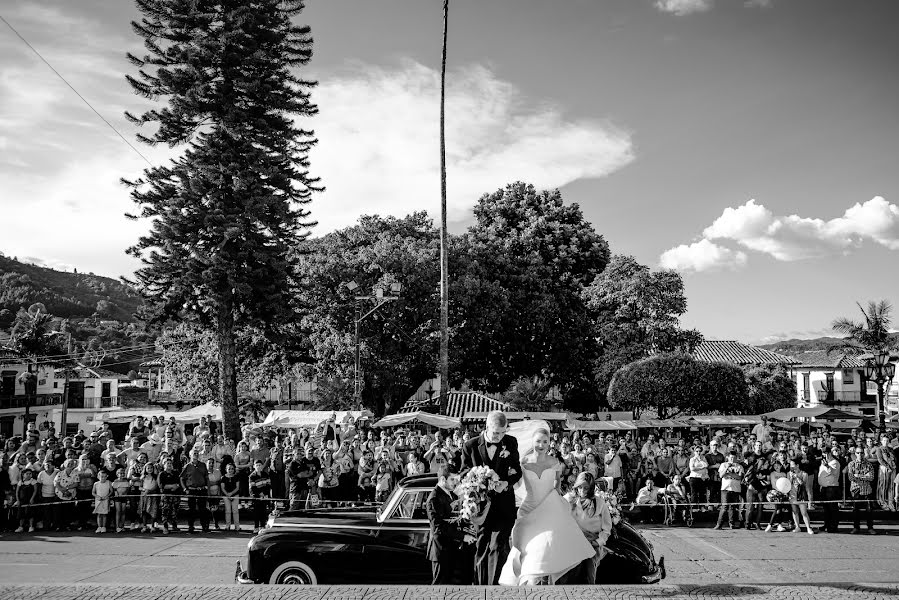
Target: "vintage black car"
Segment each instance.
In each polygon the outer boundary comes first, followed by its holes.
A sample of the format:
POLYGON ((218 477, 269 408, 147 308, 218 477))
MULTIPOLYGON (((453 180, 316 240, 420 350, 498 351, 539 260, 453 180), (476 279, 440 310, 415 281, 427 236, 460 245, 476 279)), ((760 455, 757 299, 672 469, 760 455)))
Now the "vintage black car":
MULTIPOLYGON (((429 528, 425 508, 428 495, 436 484, 435 475, 406 477, 380 507, 314 509, 273 514, 265 527, 249 541, 247 554, 237 563, 236 582, 244 584, 427 584, 431 582, 431 566, 425 553, 429 528)), ((665 577, 664 560, 655 561, 652 545, 629 523, 621 521, 607 544, 608 554, 600 563, 598 583, 656 583, 665 577)))

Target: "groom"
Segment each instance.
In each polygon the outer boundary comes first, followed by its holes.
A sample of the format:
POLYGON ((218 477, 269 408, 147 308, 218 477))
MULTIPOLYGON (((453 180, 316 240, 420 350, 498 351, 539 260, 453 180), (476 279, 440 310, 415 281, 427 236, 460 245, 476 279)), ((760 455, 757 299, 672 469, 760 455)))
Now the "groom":
POLYGON ((463 447, 463 469, 467 470, 477 466, 488 466, 496 472, 502 481, 508 482, 507 490, 493 497, 484 523, 478 530, 475 552, 475 585, 497 585, 502 570, 510 551, 510 536, 516 517, 515 495, 512 487, 522 476, 517 439, 504 433, 509 429, 506 416, 502 411, 492 411, 487 415, 486 428, 483 434, 466 442, 463 447))

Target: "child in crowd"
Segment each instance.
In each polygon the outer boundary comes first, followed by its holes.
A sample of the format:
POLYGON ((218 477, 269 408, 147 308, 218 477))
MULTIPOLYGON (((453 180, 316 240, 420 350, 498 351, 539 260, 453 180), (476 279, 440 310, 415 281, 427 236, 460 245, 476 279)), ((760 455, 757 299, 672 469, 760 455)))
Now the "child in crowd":
POLYGON ((126 469, 123 467, 119 467, 116 472, 116 479, 110 483, 111 488, 114 493, 113 504, 116 532, 121 534, 124 530, 126 514, 129 503, 128 495, 131 493, 131 483, 130 479, 126 477, 126 469))
POLYGON ((254 470, 249 477, 249 486, 251 495, 253 498, 252 505, 254 520, 254 533, 257 533, 259 529, 265 526, 267 520, 268 506, 267 498, 270 498, 271 486, 271 482, 268 474, 264 469, 264 462, 261 460, 256 460, 254 464, 254 470))
POLYGON ((95 533, 106 533, 106 529, 107 519, 110 507, 110 498, 113 492, 113 486, 109 483, 107 475, 104 471, 99 471, 99 480, 93 485, 92 494, 94 498, 95 507, 93 512, 97 517, 98 526, 95 533))
POLYGON ((142 533, 148 533, 152 531, 160 531, 161 529, 158 523, 159 503, 159 488, 157 478, 156 468, 154 464, 150 463, 144 465, 142 483, 140 493, 139 511, 142 521, 143 526, 141 530, 142 533))
POLYGON ((392 482, 393 478, 387 463, 383 462, 379 463, 377 473, 375 477, 375 502, 384 502, 388 497, 392 487, 392 482))
POLYGON ((222 478, 220 485, 221 490, 224 496, 225 530, 233 529, 239 532, 240 528, 239 503, 238 497, 240 484, 235 465, 229 462, 225 467, 225 473, 222 478))
POLYGON ((34 524, 35 520, 31 506, 36 503, 38 495, 38 486, 36 481, 33 477, 34 472, 31 468, 26 468, 20 472, 21 478, 16 487, 16 499, 15 504, 18 508, 19 527, 16 529, 16 533, 21 533, 25 531, 27 526, 27 532, 35 532, 34 524))
POLYGON ((207 491, 208 495, 208 507, 216 530, 220 530, 219 519, 219 509, 221 505, 221 482, 223 478, 221 470, 216 467, 215 457, 211 457, 206 460, 208 475, 207 491))

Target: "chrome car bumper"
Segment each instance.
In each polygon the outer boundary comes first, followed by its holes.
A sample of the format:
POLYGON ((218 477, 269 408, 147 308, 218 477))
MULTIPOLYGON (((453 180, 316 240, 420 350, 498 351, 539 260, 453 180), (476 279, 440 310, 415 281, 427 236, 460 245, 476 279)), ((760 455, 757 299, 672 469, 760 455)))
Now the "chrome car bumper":
POLYGON ((664 557, 661 557, 655 569, 649 574, 642 576, 642 583, 649 584, 657 583, 666 577, 666 571, 664 563, 664 557))
POLYGON ((246 573, 242 569, 240 561, 239 559, 236 564, 235 583, 239 584, 250 585, 255 584, 255 582, 247 577, 246 573))

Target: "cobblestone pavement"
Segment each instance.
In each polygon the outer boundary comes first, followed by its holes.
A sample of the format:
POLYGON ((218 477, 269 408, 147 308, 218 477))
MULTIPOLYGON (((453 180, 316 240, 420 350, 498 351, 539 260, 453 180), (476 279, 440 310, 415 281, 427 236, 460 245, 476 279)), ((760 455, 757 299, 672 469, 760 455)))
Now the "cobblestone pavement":
POLYGON ((635 599, 642 598, 672 600, 703 599, 774 600, 831 599, 863 600, 899 597, 899 584, 818 584, 814 585, 709 585, 701 586, 679 585, 643 586, 564 586, 548 588, 513 588, 394 586, 373 587, 363 586, 319 586, 313 587, 224 585, 220 586, 160 585, 119 586, 113 585, 42 585, 0 586, 0 599, 5 600, 312 600, 578 600, 635 599))

